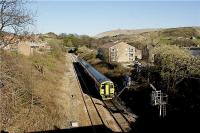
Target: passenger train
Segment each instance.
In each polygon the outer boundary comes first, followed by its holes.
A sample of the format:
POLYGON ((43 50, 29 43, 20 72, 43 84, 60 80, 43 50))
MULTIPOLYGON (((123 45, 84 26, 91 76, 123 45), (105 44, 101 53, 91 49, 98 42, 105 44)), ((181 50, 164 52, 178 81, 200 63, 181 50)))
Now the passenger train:
POLYGON ((92 66, 84 60, 78 57, 77 56, 77 60, 80 65, 84 68, 87 73, 92 79, 94 81, 96 90, 98 91, 103 100, 108 100, 113 98, 114 96, 115 91, 114 84, 112 81, 99 72, 92 66))

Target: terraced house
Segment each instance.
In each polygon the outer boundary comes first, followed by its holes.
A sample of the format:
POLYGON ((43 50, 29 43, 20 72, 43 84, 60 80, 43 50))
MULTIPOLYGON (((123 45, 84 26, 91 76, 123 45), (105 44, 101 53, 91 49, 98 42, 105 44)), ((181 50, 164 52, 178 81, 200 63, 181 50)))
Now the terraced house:
POLYGON ((98 52, 99 56, 105 59, 109 62, 131 62, 136 60, 137 59, 142 59, 142 51, 124 42, 120 42, 116 41, 118 42, 110 42, 103 45, 99 47, 98 52))

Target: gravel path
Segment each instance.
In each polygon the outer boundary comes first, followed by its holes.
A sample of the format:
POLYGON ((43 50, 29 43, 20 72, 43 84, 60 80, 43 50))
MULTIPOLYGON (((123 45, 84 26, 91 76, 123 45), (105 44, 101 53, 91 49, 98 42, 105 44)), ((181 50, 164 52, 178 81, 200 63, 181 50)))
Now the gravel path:
POLYGON ((78 83, 75 77, 75 75, 73 69, 73 64, 71 60, 71 58, 69 54, 66 54, 66 66, 68 69, 68 71, 66 71, 63 81, 63 88, 65 89, 66 97, 66 105, 64 109, 65 110, 66 110, 68 116, 67 123, 66 127, 64 128, 71 128, 71 122, 78 122, 78 125, 82 127, 83 126, 88 126, 91 124, 87 113, 86 108, 83 101, 78 83))

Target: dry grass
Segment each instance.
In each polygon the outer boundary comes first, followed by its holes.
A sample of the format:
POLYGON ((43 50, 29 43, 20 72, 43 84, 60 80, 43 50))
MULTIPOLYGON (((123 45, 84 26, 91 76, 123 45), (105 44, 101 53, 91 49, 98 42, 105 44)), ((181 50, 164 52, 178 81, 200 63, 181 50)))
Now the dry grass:
POLYGON ((61 86, 63 77, 66 70, 65 62, 62 50, 59 46, 55 46, 50 54, 42 54, 44 55, 36 54, 31 57, 25 57, 18 54, 1 51, 1 75, 0 79, 3 83, 3 87, 0 90, 0 112, 0 130, 3 130, 11 132, 21 132, 38 131, 51 130, 55 128, 63 128, 66 124, 67 115, 64 109, 65 104, 64 91, 61 86))
POLYGON ((127 70, 119 63, 117 63, 111 64, 105 61, 99 60, 101 59, 96 58, 97 52, 97 50, 92 49, 92 50, 84 46, 83 47, 79 47, 77 53, 77 54, 93 66, 100 72, 103 74, 104 74, 109 77, 116 77, 121 76, 125 74, 126 74, 127 70))
POLYGON ((115 63, 111 64, 100 60, 98 59, 93 58, 87 61, 91 64, 93 65, 91 66, 93 66, 100 72, 105 75, 109 77, 118 77, 124 75, 128 72, 128 69, 124 68, 120 63, 115 63))

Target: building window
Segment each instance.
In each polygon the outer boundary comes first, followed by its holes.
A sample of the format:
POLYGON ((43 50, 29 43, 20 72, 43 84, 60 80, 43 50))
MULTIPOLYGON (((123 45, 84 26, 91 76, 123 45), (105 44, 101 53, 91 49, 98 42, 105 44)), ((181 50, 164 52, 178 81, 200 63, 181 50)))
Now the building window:
POLYGON ((116 61, 116 58, 117 52, 115 48, 110 48, 110 60, 112 61, 116 61))
POLYGON ((131 53, 130 52, 129 57, 133 57, 133 54, 131 53))
POLYGON ((133 52, 133 48, 129 47, 129 52, 133 52))
POLYGON ((111 57, 115 57, 115 54, 113 53, 111 53, 111 57))
POLYGON ((111 52, 111 60, 114 61, 116 60, 115 57, 116 56, 114 52, 111 52))

